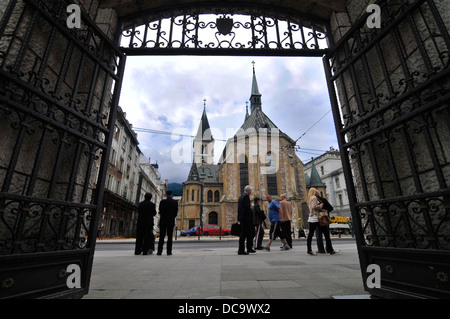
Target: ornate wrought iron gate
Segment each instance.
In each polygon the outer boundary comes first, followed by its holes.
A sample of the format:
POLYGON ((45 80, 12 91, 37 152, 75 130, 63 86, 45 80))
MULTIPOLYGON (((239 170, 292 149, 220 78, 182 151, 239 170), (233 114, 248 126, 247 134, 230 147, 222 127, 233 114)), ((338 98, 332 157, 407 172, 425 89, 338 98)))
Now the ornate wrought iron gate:
POLYGON ((219 6, 202 6, 182 7, 171 10, 144 12, 135 17, 127 17, 120 22, 122 29, 122 50, 128 55, 223 55, 308 56, 323 56, 328 47, 327 39, 328 35, 325 21, 278 10, 271 10, 266 7, 242 7, 224 4, 219 6))
POLYGON ((0 22, 0 127, 2 143, 0 154, 0 179, 1 183, 0 204, 0 297, 79 297, 87 293, 93 259, 99 212, 102 208, 103 189, 109 153, 111 134, 114 124, 125 59, 123 54, 81 9, 80 14, 80 26, 69 28, 67 23, 69 1, 11 0, 4 9, 0 22))
POLYGON ((379 1, 382 25, 379 29, 369 29, 366 23, 367 15, 361 18, 331 50, 324 58, 324 62, 337 132, 351 205, 365 289, 375 296, 384 297, 427 297, 450 298, 450 125, 450 47, 449 26, 444 23, 441 13, 449 12, 446 1, 420 0, 415 1, 379 1), (371 281, 375 277, 367 267, 372 264, 379 266, 381 276, 380 289, 371 281))

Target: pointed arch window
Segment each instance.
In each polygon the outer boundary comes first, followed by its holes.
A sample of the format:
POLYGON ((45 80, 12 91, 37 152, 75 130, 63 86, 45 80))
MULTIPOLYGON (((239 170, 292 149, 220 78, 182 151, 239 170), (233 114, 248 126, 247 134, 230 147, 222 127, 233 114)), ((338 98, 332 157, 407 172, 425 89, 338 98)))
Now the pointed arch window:
POLYGON ((214 202, 219 202, 220 198, 220 193, 217 189, 214 193, 214 202))
POLYGON ((212 190, 209 190, 207 193, 207 202, 212 202, 213 200, 213 194, 212 190))
POLYGON ((277 179, 277 171, 276 158, 274 154, 273 155, 270 151, 267 153, 266 160, 266 174, 267 188, 268 194, 273 195, 274 195, 278 194, 277 179))
POLYGON ((249 184, 248 167, 248 160, 246 156, 244 155, 243 154, 240 158, 239 163, 240 183, 240 190, 242 194, 244 191, 245 186, 249 184))
POLYGON ((217 225, 218 223, 218 213, 213 211, 214 212, 209 213, 208 218, 208 223, 210 224, 217 225))

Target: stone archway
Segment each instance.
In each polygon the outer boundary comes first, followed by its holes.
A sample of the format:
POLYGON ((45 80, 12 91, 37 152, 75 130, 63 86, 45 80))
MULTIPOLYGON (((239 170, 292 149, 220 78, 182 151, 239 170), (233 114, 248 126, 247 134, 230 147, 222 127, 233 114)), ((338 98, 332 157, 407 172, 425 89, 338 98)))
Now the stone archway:
MULTIPOLYGON (((104 0, 80 1, 81 25, 79 29, 68 29, 66 22, 68 1, 2 0, 0 27, 0 92, 1 126, 5 142, 0 160, 1 193, 0 200, 0 250, 2 291, 0 297, 80 297, 88 291, 98 220, 101 213, 106 168, 125 60, 125 56, 117 46, 122 26, 142 17, 142 13, 222 6, 223 1, 170 1, 104 0), (66 268, 69 263, 76 263, 81 271, 82 287, 71 290, 60 283, 67 277, 66 268), (30 273, 36 277, 32 280, 22 281, 30 273), (44 284, 38 277, 54 278, 44 284), (100 161, 98 180, 94 167, 100 161), (17 270, 17 264, 28 265, 17 270), (52 267, 43 268, 51 260, 52 267)), ((448 278, 450 274, 449 234, 450 180, 449 129, 449 56, 450 48, 448 3, 444 0, 417 0, 379 1, 382 25, 379 30, 366 25, 368 1, 309 1, 280 1, 274 8, 272 1, 226 1, 227 8, 250 8, 265 12, 274 10, 320 23, 327 28, 329 50, 325 52, 324 62, 342 158, 356 230, 364 286, 372 294, 383 297, 414 296, 449 297, 448 278), (381 266, 381 289, 373 289, 366 284, 366 267, 374 263, 381 266)))

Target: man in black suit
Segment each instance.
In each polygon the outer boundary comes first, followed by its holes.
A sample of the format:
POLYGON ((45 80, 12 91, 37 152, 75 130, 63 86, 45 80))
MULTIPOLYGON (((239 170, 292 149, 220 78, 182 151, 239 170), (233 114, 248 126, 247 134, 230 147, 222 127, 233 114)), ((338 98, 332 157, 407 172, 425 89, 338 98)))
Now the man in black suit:
POLYGON ((253 216, 251 207, 250 202, 250 195, 252 191, 252 187, 248 185, 244 188, 244 193, 240 197, 238 201, 238 220, 241 225, 241 230, 239 240, 239 244, 238 255, 247 255, 256 252, 253 248, 254 227, 253 226, 253 216), (247 251, 245 251, 245 247, 247 247, 247 251))
POLYGON ((154 219, 153 219, 156 214, 155 204, 151 202, 152 194, 150 193, 146 193, 143 201, 138 204, 138 218, 136 228, 136 236, 135 251, 135 255, 141 255, 139 254, 147 255, 152 253, 154 249, 153 244, 153 233, 154 219))
POLYGON ((161 201, 159 208, 160 219, 159 224, 160 234, 158 246, 158 250, 157 255, 161 255, 163 249, 165 236, 168 235, 167 244, 167 255, 172 255, 172 241, 173 231, 175 224, 175 219, 177 215, 178 209, 178 202, 172 198, 172 191, 167 191, 166 194, 167 198, 161 201))

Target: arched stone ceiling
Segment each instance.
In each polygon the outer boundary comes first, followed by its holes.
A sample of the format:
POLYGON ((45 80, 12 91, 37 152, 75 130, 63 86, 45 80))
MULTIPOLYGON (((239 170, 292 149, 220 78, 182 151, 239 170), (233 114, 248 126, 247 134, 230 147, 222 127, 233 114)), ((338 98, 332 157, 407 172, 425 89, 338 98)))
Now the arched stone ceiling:
POLYGON ((257 1, 253 0, 243 0, 239 1, 223 0, 220 1, 216 0, 203 1, 193 0, 100 0, 99 3, 100 8, 113 8, 118 14, 119 18, 137 15, 143 11, 168 9, 176 7, 191 6, 213 6, 217 5, 238 6, 257 5, 255 6, 266 7, 272 9, 277 9, 290 12, 294 14, 303 14, 323 20, 329 20, 330 16, 333 11, 344 11, 346 0, 261 0, 257 1))

